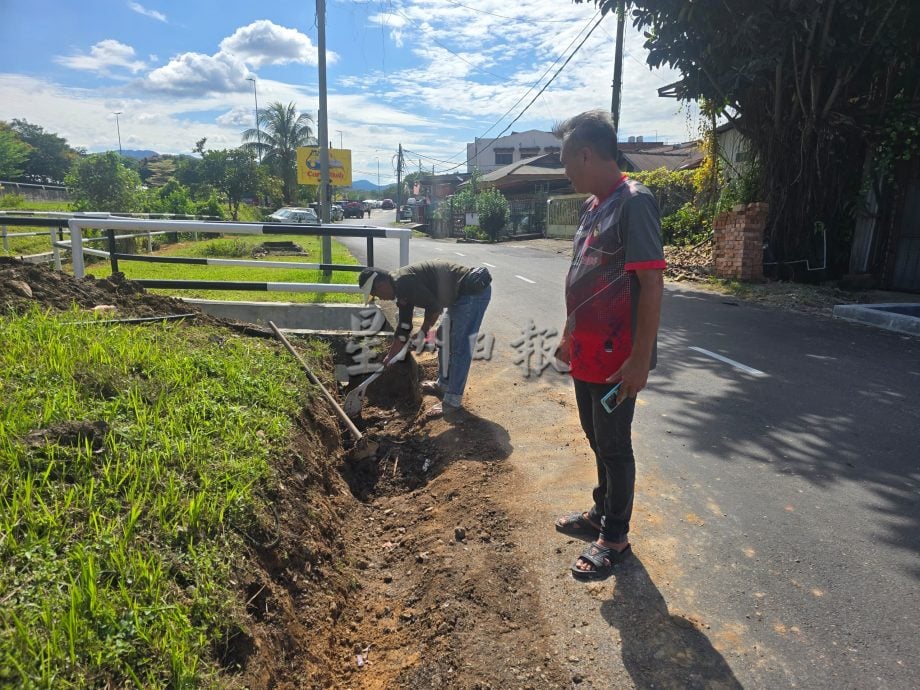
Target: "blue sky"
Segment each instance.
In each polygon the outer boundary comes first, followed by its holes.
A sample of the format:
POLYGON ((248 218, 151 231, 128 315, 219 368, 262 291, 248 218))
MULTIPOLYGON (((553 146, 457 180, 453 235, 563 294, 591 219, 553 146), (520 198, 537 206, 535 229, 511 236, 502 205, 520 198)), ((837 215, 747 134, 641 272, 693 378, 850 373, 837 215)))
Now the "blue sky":
MULTIPOLYGON (((91 152, 118 149, 114 112, 118 112, 123 149, 150 149, 162 153, 190 153, 197 140, 207 136, 207 149, 239 146, 241 131, 254 125, 253 77, 260 108, 273 101, 290 102, 316 119, 318 107, 317 40, 315 2, 308 0, 237 1, 233 0, 0 0, 0 120, 26 119, 91 152)), ((609 15, 584 39, 600 18, 592 3, 576 5, 564 0, 530 0, 525 4, 502 0, 327 0, 327 79, 331 144, 351 149, 355 179, 379 180, 383 185, 395 179, 395 152, 402 143, 411 170, 464 171, 465 145, 478 137, 531 129, 549 130, 555 122, 589 108, 610 108, 616 19, 609 15), (530 106, 526 107, 572 53, 572 59, 530 106)), ((680 77, 675 72, 647 68, 641 36, 627 24, 621 138, 638 135, 676 144, 696 137, 697 118, 674 100, 657 98, 657 88, 680 77)))

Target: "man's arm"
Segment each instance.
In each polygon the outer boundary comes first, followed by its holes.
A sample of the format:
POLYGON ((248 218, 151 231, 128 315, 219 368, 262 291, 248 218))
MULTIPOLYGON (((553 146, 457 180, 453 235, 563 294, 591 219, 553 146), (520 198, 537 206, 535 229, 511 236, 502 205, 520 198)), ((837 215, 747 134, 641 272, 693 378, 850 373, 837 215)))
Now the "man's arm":
POLYGON ((640 287, 640 291, 637 309, 636 329, 630 354, 618 371, 608 377, 607 382, 622 381, 617 398, 618 403, 627 397, 634 397, 646 386, 651 363, 651 359, 659 325, 663 292, 663 269, 649 269, 635 271, 640 287))

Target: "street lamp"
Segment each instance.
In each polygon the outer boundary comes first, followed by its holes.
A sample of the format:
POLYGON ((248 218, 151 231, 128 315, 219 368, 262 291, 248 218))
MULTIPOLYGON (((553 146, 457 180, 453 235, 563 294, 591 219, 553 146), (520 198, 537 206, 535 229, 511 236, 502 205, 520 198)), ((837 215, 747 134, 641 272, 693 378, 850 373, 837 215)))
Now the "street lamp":
POLYGON ((380 185, 380 169, 379 158, 376 158, 377 168, 377 185, 379 191, 380 185))
POLYGON ((120 133, 119 116, 124 111, 113 112, 116 118, 116 126, 118 138, 119 154, 122 155, 122 146, 120 137, 120 133))
POLYGON ((256 80, 253 76, 252 78, 246 78, 247 81, 251 81, 253 84, 253 88, 255 107, 255 117, 257 137, 258 147, 258 153, 259 163, 261 164, 262 160, 261 151, 261 140, 259 123, 258 119, 259 115, 256 84, 256 80))

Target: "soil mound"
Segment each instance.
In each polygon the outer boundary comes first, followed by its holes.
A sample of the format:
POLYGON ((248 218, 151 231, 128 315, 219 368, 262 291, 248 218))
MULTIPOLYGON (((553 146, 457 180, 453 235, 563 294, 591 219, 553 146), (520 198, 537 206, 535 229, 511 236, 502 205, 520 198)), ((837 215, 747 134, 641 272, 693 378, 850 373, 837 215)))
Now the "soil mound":
POLYGON ((98 280, 91 276, 79 279, 65 273, 52 270, 45 266, 28 263, 8 257, 0 257, 0 313, 23 313, 34 305, 56 311, 68 311, 75 306, 82 309, 103 309, 107 306, 114 308, 121 317, 151 317, 198 313, 198 309, 177 299, 147 293, 142 287, 128 280, 119 272, 106 279, 98 280))

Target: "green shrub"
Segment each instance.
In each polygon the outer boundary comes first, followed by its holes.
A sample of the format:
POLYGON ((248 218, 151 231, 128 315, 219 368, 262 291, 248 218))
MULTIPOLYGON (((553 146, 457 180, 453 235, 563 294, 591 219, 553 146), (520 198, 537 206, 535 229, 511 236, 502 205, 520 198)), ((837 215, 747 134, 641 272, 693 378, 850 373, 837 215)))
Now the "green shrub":
POLYGON ((466 238, 480 240, 485 240, 489 239, 485 231, 481 229, 478 225, 466 225, 463 229, 464 235, 466 238))
POLYGON ((711 232, 711 219, 705 211, 696 207, 693 201, 688 201, 674 213, 661 218, 662 238, 664 244, 678 246, 697 243, 711 232))
POLYGON ((25 203, 25 198, 23 195, 15 193, 10 193, 6 194, 0 195, 0 208, 21 208, 25 203))
POLYGON ((252 247, 240 238, 227 238, 225 239, 216 239, 208 241, 202 244, 199 253, 203 256, 231 258, 251 257, 252 247))
POLYGON ((490 188, 481 192, 476 199, 476 207, 480 227, 489 237, 492 241, 496 241, 509 219, 509 206, 506 198, 496 189, 490 188))

